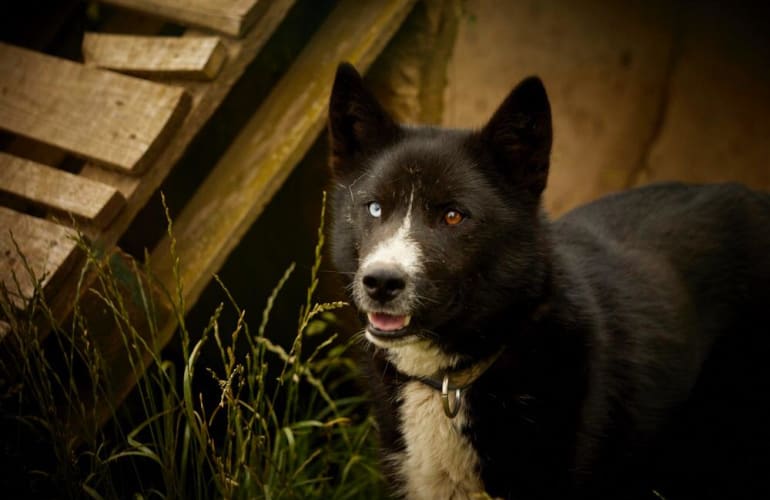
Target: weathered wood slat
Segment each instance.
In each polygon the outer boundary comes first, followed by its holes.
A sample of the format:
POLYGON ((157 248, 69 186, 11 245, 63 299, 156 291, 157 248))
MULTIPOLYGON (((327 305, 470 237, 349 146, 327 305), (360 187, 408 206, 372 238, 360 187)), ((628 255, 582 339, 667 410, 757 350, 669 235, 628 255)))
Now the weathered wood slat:
POLYGON ((253 23, 260 15, 269 1, 265 0, 104 0, 108 3, 158 16, 175 22, 179 24, 208 28, 226 34, 234 36, 241 36, 253 23))
POLYGON ((39 282, 45 292, 65 275, 76 256, 77 244, 74 239, 75 233, 72 229, 57 225, 49 221, 33 217, 13 211, 4 207, 0 207, 0 264, 0 282, 9 292, 12 301, 15 306, 22 308, 35 292, 35 281, 39 282))
POLYGON ((147 166, 189 109, 189 98, 183 89, 84 66, 73 62, 0 43, 0 128, 64 149, 74 154, 134 175, 139 174, 147 166))
POLYGON ((167 78, 168 77, 211 80, 218 74, 227 56, 226 51, 218 37, 163 37, 86 33, 84 37, 82 47, 85 64, 110 69, 139 76, 167 78))
MULTIPOLYGON (((242 130, 175 221, 176 247, 181 263, 180 273, 187 307, 191 307, 213 275, 310 147, 324 126, 328 100, 336 68, 340 61, 348 60, 364 71, 391 37, 413 5, 411 0, 384 2, 373 0, 346 0, 339 3, 262 105, 242 130)), ((166 237, 154 250, 151 257, 154 275, 171 290, 175 289, 169 241, 166 237)))
POLYGON ((0 192, 40 205, 59 214, 70 214, 80 220, 99 228, 103 228, 113 219, 124 203, 124 197, 113 187, 54 168, 0 152, 0 192))

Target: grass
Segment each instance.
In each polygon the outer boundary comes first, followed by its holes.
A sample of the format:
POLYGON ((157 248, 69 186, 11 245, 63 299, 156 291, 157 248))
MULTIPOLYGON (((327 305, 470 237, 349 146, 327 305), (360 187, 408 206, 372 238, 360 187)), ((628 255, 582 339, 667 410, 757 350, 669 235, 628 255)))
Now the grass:
MULTIPOLYGON (((113 335, 119 335, 131 369, 139 381, 131 398, 131 411, 111 407, 115 388, 110 386, 109 370, 95 341, 88 314, 76 303, 71 320, 59 325, 52 315, 39 284, 25 313, 11 307, 12 293, 5 288, 0 299, 18 355, 0 360, 3 377, 0 404, 4 458, 12 464, 0 485, 6 493, 28 497, 99 498, 311 498, 338 499, 383 497, 383 483, 376 464, 374 419, 367 413, 365 397, 349 389, 358 374, 350 353, 351 345, 332 334, 334 311, 345 304, 315 302, 323 244, 323 209, 305 303, 301 305, 293 342, 284 346, 271 340, 269 317, 285 283, 294 277, 295 265, 289 267, 267 301, 256 329, 250 328, 245 311, 236 304, 223 283, 219 283, 229 300, 216 308, 203 332, 190 332, 184 320, 183 292, 177 276, 177 287, 166 294, 178 321, 176 338, 181 356, 170 355, 158 345, 157 305, 147 265, 130 268, 135 302, 141 304, 139 322, 126 298, 125 281, 108 258, 79 240, 87 261, 80 275, 79 289, 88 271, 96 274, 95 284, 87 291, 107 313, 114 327, 113 335), (225 308, 232 308, 239 318, 235 327, 225 332, 220 327, 220 317, 225 308), (37 340, 41 318, 51 331, 44 343, 37 340), (98 413, 106 410, 113 416, 110 424, 101 428, 98 413), (217 387, 213 394, 201 391, 207 385, 217 387), (204 367, 201 359, 217 360, 204 367), (215 355, 200 356, 207 349, 215 355), (145 360, 153 360, 145 371, 145 360)), ((174 238, 170 218, 167 232, 174 238)))

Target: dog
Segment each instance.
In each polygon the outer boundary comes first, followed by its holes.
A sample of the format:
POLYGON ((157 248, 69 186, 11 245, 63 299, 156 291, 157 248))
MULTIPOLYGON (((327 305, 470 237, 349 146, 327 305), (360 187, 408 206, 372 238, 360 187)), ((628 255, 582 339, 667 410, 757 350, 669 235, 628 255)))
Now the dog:
POLYGON ((396 496, 417 499, 503 498, 510 499, 645 499, 770 498, 767 476, 770 459, 770 414, 764 401, 770 394, 770 195, 735 184, 699 185, 660 183, 605 197, 550 221, 540 199, 547 182, 552 136, 550 105, 542 82, 535 76, 519 82, 480 131, 398 125, 371 94, 353 65, 342 63, 337 70, 329 105, 331 189, 331 258, 362 318, 368 351, 362 360, 379 428, 383 467, 396 496))

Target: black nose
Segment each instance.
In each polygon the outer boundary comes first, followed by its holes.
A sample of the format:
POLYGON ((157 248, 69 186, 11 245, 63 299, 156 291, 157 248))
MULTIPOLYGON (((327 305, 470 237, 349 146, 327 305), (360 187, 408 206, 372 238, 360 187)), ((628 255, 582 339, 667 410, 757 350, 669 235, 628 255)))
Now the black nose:
POLYGON ((406 285, 406 279, 404 273, 399 269, 395 267, 384 267, 380 266, 369 270, 365 274, 362 279, 364 288, 369 296, 373 299, 384 303, 392 300, 400 294, 404 289, 406 285))

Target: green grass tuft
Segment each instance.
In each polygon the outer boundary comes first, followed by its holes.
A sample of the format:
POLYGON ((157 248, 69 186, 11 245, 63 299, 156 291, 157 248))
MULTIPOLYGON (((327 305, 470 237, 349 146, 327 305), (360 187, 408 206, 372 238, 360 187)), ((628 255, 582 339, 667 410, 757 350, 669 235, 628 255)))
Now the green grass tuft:
POLYGON ((94 250, 81 239, 79 243, 87 262, 79 276, 81 286, 88 271, 96 274, 95 282, 87 291, 105 311, 120 338, 130 369, 139 380, 132 396, 132 418, 112 406, 116 389, 110 386, 109 370, 93 337, 88 315, 76 303, 71 321, 58 325, 39 286, 26 312, 12 308, 12 291, 2 289, 2 315, 11 324, 10 338, 18 354, 0 359, 1 380, 0 416, 3 420, 4 459, 15 459, 14 473, 0 483, 3 491, 29 496, 77 498, 254 498, 343 499, 383 497, 383 481, 376 464, 375 424, 367 410, 365 397, 348 390, 358 373, 350 354, 350 344, 328 334, 336 310, 346 305, 340 302, 319 303, 315 300, 323 243, 323 210, 305 303, 301 305, 294 341, 286 347, 274 342, 269 334, 269 318, 283 287, 293 276, 295 265, 290 265, 266 302, 257 330, 250 329, 245 312, 237 305, 224 284, 216 278, 229 301, 214 310, 204 331, 190 332, 183 316, 184 306, 171 220, 166 212, 177 285, 167 296, 179 326, 176 331, 182 359, 164 352, 158 344, 158 316, 147 265, 130 268, 94 250), (226 308, 232 308, 239 318, 233 331, 221 331, 220 316, 226 308), (202 366, 204 349, 216 352, 217 366, 202 366), (198 389, 206 379, 215 381, 216 394, 202 394, 198 389), (113 418, 108 426, 97 425, 105 408, 113 418), (132 311, 129 301, 141 305, 141 322, 132 311), (44 343, 38 340, 43 324, 50 333, 44 343))

